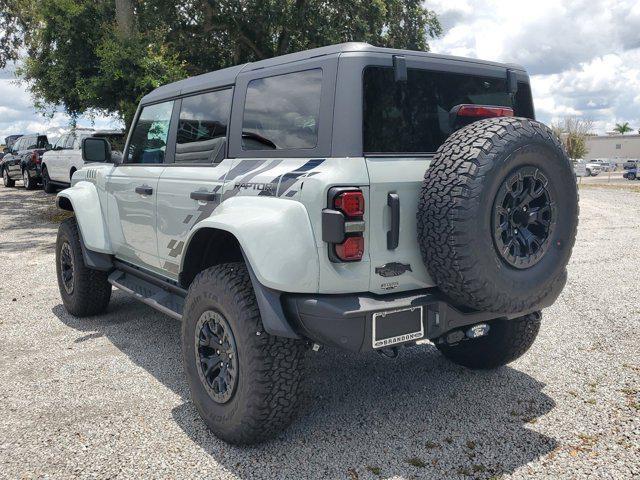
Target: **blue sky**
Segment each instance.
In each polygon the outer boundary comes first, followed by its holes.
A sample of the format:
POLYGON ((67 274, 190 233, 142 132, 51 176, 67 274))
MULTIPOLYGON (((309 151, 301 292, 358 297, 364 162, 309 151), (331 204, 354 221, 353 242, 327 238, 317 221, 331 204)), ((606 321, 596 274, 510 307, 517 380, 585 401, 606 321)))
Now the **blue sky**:
MULTIPOLYGON (((640 129, 640 1, 618 0, 525 1, 521 0, 429 0, 425 4, 438 13, 445 30, 441 38, 431 42, 432 52, 523 64, 530 72, 537 117, 548 124, 569 115, 592 120, 596 131, 602 133, 612 129, 616 122, 628 121, 635 130, 640 129)), ((16 85, 10 68, 0 72, 0 138, 13 133, 40 132, 55 137, 68 128, 69 118, 61 112, 50 119, 35 113, 31 99, 23 86, 16 85)), ((102 128, 115 128, 121 126, 116 119, 98 116, 93 119, 81 118, 80 125, 102 128)))

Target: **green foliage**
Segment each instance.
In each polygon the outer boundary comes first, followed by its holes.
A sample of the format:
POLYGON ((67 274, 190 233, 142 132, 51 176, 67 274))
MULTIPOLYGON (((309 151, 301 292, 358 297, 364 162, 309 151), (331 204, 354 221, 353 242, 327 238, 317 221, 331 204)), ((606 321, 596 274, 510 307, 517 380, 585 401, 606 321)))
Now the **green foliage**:
POLYGON ((568 155, 571 159, 577 159, 582 158, 588 153, 588 149, 586 145, 586 137, 592 134, 593 123, 589 120, 585 120, 578 117, 567 117, 560 123, 556 123, 550 127, 563 142, 567 151, 568 155))
POLYGON ((630 126, 628 122, 623 122, 625 123, 616 123, 616 125, 614 129, 614 131, 619 133, 623 135, 626 133, 630 132, 633 130, 630 126))
POLYGON ((73 116, 94 112, 116 113, 129 123, 140 98, 155 87, 178 79, 237 64, 345 41, 364 41, 381 46, 428 50, 428 39, 440 35, 441 27, 434 13, 423 7, 420 0, 194 0, 187 2, 171 2, 167 0, 124 0, 134 11, 134 34, 124 35, 115 23, 115 0, 0 0, 0 68, 26 51, 19 75, 27 83, 41 110, 63 108, 73 116))

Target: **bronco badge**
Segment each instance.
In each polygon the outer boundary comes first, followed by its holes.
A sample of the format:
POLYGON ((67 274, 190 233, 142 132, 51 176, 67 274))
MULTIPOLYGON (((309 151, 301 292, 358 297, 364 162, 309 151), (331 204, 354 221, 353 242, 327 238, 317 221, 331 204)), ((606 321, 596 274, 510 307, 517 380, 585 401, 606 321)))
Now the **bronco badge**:
POLYGON ((392 262, 375 268, 375 273, 383 277, 389 277, 398 276, 408 271, 412 271, 410 264, 404 264, 397 262, 392 262))

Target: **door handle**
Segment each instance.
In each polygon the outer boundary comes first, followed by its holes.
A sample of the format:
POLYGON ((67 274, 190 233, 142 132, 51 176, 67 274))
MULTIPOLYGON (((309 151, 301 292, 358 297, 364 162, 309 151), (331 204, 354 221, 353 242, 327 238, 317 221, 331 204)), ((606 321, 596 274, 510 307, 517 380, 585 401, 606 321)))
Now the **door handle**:
POLYGON ((142 185, 144 186, 138 186, 135 188, 135 192, 141 195, 152 195, 153 191, 153 188, 148 186, 146 186, 142 185))
POLYGON ((387 199, 387 203, 391 210, 391 229, 387 233, 387 246, 388 250, 393 250, 397 248, 399 243, 400 215, 400 204, 399 195, 396 193, 389 193, 387 199))
POLYGON ((203 191, 193 191, 195 192, 191 192, 190 197, 191 199, 195 200, 208 202, 215 201, 219 198, 219 194, 218 193, 214 193, 203 191))

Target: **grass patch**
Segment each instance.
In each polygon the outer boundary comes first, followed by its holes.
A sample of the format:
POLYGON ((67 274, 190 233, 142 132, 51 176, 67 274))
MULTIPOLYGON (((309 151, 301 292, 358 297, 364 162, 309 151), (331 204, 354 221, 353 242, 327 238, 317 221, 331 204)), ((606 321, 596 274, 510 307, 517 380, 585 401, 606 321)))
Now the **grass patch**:
POLYGON ((380 467, 372 466, 366 466, 366 469, 373 474, 379 476, 381 473, 381 469, 380 467))
POLYGON ((418 457, 411 457, 407 459, 407 463, 412 466, 418 468, 424 468, 428 465, 425 461, 418 457))

